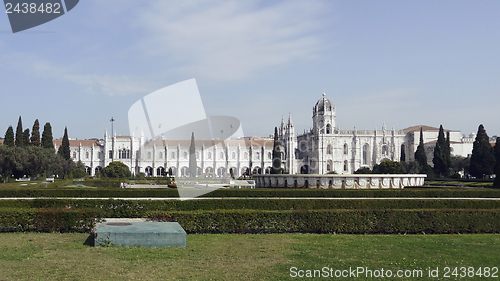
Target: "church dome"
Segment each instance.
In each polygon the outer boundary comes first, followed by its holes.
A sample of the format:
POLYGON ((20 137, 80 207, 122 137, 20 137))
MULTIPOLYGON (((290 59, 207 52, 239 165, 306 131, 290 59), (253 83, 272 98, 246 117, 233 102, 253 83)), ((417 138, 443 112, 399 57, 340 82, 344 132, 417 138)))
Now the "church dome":
POLYGON ((325 96, 325 93, 323 93, 323 97, 317 102, 314 108, 314 112, 318 112, 331 111, 333 110, 333 106, 329 99, 328 100, 325 96))

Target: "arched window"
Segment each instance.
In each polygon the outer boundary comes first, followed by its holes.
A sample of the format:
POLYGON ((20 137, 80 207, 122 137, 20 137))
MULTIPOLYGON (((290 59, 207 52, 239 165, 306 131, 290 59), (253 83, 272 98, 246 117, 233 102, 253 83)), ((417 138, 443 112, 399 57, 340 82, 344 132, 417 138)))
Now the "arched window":
POLYGON ((369 150, 368 144, 365 144, 363 147, 363 157, 362 158, 363 162, 362 160, 363 165, 367 165, 368 163, 368 148, 369 150))
POLYGON ((406 160, 405 146, 403 143, 401 146, 401 153, 400 160, 401 162, 405 162, 406 160))
POLYGON ((270 152, 268 152, 268 159, 272 159, 272 153, 270 152))
POLYGON ((159 159, 163 159, 163 152, 159 152, 159 159))
POLYGON ((331 125, 329 124, 327 124, 326 129, 326 134, 330 134, 331 132, 331 125))
POLYGON ((188 156, 187 152, 184 152, 183 155, 184 159, 187 159, 188 157, 188 156))
POLYGON ((384 145, 382 148, 382 155, 387 155, 388 151, 387 146, 384 145))
POLYGON ((329 145, 327 147, 327 154, 332 154, 332 147, 333 146, 329 145))
POLYGON ((236 153, 234 152, 232 152, 232 159, 235 160, 236 158, 236 153))
POLYGON ((101 157, 101 153, 99 151, 97 154, 97 158, 100 159, 101 157))
POLYGON ((348 170, 348 162, 346 159, 344 162, 344 171, 347 172, 348 170))
POLYGON ((260 153, 258 152, 256 152, 256 159, 259 160, 260 158, 260 153))
POLYGON ((152 155, 151 152, 148 152, 148 157, 146 158, 151 159, 152 155))
POLYGON ((76 152, 73 152, 73 158, 76 159, 76 154, 77 156, 76 152))
POLYGON ((208 156, 207 154, 208 159, 212 159, 212 153, 210 152, 208 152, 208 156))
POLYGON ((175 159, 175 152, 171 152, 171 159, 175 159))
POLYGON ((344 144, 344 155, 347 155, 348 153, 348 145, 346 144, 344 144))
POLYGON ((246 151, 244 154, 244 159, 247 160, 248 160, 248 154, 246 151))

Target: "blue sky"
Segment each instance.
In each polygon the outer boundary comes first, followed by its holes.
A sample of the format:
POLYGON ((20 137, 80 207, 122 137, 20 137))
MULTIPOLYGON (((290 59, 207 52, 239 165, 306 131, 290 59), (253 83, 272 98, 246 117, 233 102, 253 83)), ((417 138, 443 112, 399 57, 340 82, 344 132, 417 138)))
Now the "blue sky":
POLYGON ((224 115, 236 117, 241 121, 245 135, 268 136, 290 112, 298 133, 311 127, 312 108, 324 91, 337 109, 337 125, 342 129, 366 129, 381 128, 384 120, 388 128, 402 129, 410 126, 422 124, 460 130, 465 134, 476 132, 479 124, 483 123, 489 136, 500 135, 500 16, 500 1, 212 1, 194 1, 82 0, 71 12, 50 22, 23 32, 12 34, 6 13, 0 16, 0 81, 1 89, 0 132, 2 136, 9 125, 17 126, 18 115, 22 115, 24 127, 31 127, 35 119, 52 124, 54 137, 60 138, 66 125, 71 138, 102 138, 105 129, 110 130, 110 117, 115 117, 115 128, 118 135, 129 135, 127 113, 130 106, 140 98, 158 89, 191 78, 196 78, 207 116, 224 115))

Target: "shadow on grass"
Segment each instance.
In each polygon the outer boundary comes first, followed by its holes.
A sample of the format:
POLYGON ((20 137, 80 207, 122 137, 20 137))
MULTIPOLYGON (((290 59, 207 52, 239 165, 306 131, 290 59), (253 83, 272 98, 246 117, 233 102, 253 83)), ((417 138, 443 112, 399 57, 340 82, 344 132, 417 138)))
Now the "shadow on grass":
POLYGON ((94 238, 95 240, 95 237, 93 233, 91 233, 87 238, 83 244, 83 245, 91 247, 94 247, 95 243, 94 238))

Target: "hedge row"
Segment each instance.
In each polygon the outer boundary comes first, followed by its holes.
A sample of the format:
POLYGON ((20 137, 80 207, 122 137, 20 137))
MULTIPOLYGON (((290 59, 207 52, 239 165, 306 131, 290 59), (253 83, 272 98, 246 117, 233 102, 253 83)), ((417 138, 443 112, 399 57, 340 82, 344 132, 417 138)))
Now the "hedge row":
POLYGON ((54 209, 22 209, 2 208, 0 211, 0 232, 72 232, 90 232, 95 226, 96 220, 102 217, 100 210, 76 210, 54 209))
MULTIPOLYGON (((473 198, 500 198, 500 188, 456 189, 417 188, 410 188, 401 190, 339 190, 307 189, 220 189, 202 196, 206 198, 215 197, 324 197, 329 197, 333 198, 346 197, 386 197, 390 198, 397 197, 401 197, 462 198, 466 197, 473 198)), ((110 188, 43 188, 39 187, 31 188, 0 188, 0 198, 17 197, 92 197, 97 198, 102 197, 106 198, 113 197, 129 198, 148 197, 179 197, 177 189, 171 188, 130 189, 110 188)))
POLYGON ((14 189, 0 188, 0 198, 25 197, 65 197, 88 198, 112 198, 116 197, 127 198, 153 197, 178 198, 178 193, 176 189, 169 188, 132 189, 108 188, 72 188, 50 189, 43 188, 21 189, 14 189))
POLYGON ((482 233, 500 233, 500 209, 493 210, 326 210, 292 211, 235 210, 223 210, 199 212, 195 211, 187 212, 153 212, 147 214, 147 218, 156 221, 176 221, 189 233, 285 233, 289 232, 355 234, 423 234, 482 233))
POLYGON ((406 209, 439 209, 443 210, 468 209, 500 209, 500 200, 468 200, 422 199, 403 200, 395 199, 384 200, 368 199, 337 199, 333 200, 327 199, 211 199, 182 201, 178 200, 115 200, 93 199, 85 200, 63 199, 38 199, 34 200, 0 200, 0 208, 37 209, 54 209, 77 210, 93 209, 98 210, 103 216, 120 218, 129 217, 139 218, 143 216, 150 211, 202 211, 225 210, 265 210, 270 211, 279 210, 379 210, 406 209))
MULTIPOLYGON (((456 210, 408 210, 394 209, 390 210, 289 210, 274 211, 262 210, 224 210, 204 211, 148 212, 145 217, 155 221, 177 221, 189 233, 284 233, 288 232, 319 233, 372 234, 418 234, 422 233, 437 234, 466 233, 500 233, 500 209, 456 210)), ((0 212, 0 231, 4 232, 9 231, 23 232, 27 231, 46 232, 91 232, 96 223, 103 215, 99 210, 31 209, 8 209, 2 208, 0 212)))

